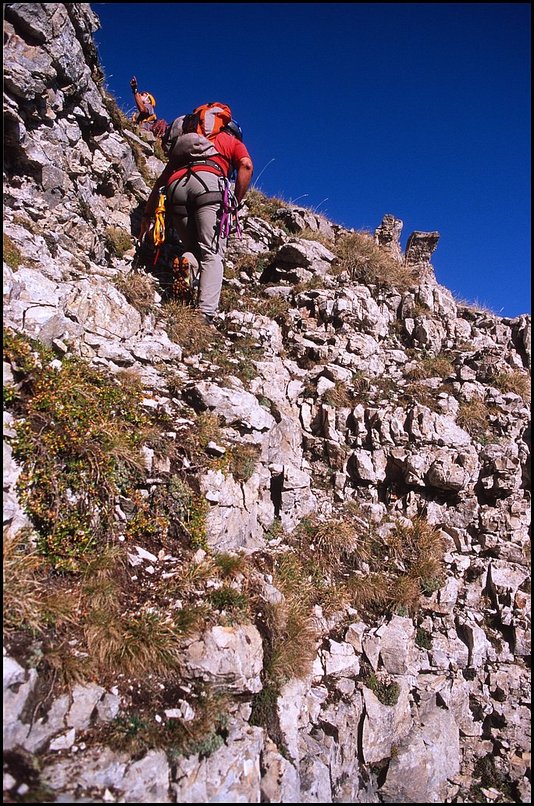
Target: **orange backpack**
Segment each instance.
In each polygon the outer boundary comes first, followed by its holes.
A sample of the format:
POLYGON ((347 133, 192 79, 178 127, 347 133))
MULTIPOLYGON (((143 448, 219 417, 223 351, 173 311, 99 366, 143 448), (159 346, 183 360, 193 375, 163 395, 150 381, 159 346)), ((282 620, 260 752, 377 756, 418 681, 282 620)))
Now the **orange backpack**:
POLYGON ((218 102, 211 102, 197 107, 193 112, 191 116, 191 123, 194 125, 193 115, 196 119, 196 133, 201 134, 210 139, 219 133, 232 119, 232 114, 229 106, 218 102))
MULTIPOLYGON (((227 105, 216 102, 212 102, 198 107, 191 113, 177 118, 169 125, 162 139, 162 148, 175 168, 208 163, 211 157, 224 155, 219 154, 212 141, 215 136, 231 122, 232 118, 231 110, 227 105)), ((221 168, 217 164, 213 163, 216 167, 221 168)))

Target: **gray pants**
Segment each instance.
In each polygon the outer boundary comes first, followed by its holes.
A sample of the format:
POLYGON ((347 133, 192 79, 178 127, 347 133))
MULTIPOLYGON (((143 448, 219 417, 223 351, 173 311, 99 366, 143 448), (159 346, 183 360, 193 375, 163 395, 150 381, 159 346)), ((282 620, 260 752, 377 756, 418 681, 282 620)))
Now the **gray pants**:
POLYGON ((193 254, 199 264, 200 276, 199 308, 201 312, 211 316, 217 313, 223 278, 223 260, 226 249, 226 240, 219 235, 219 225, 222 205, 223 181, 218 175, 205 171, 200 171, 195 174, 190 174, 171 184, 167 190, 167 199, 166 208, 172 225, 176 230, 187 251, 193 254))

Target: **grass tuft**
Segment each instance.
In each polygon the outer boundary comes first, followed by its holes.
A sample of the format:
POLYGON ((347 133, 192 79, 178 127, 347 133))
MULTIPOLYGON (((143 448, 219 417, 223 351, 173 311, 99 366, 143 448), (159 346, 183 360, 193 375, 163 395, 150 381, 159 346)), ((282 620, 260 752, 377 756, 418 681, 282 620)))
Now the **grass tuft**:
POLYGON ((156 286, 155 279, 140 271, 131 271, 125 275, 121 274, 115 280, 115 284, 120 292, 124 295, 128 302, 142 314, 147 314, 153 309, 154 305, 156 286))
POLYGON ((205 351, 213 344, 214 340, 220 339, 220 334, 204 322, 203 318, 198 311, 188 305, 177 300, 170 300, 162 305, 162 315, 165 322, 169 338, 182 347, 186 355, 193 355, 205 351))
POLYGON ((396 261, 376 244, 373 237, 370 233, 361 231, 345 234, 337 241, 333 250, 337 257, 335 268, 335 273, 347 272, 352 281, 367 284, 373 284, 405 290, 414 286, 415 280, 413 272, 404 264, 396 261))

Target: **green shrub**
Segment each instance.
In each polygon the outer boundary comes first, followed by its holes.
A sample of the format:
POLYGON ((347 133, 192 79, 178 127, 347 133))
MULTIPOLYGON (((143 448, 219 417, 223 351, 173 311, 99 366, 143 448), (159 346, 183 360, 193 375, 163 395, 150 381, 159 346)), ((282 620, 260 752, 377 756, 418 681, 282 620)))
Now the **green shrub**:
POLYGON ((365 685, 370 688, 382 704, 389 706, 395 705, 398 701, 400 693, 400 688, 398 684, 394 682, 388 682, 382 679, 379 679, 376 674, 372 673, 365 681, 365 685))
POLYGON ((74 356, 64 357, 60 369, 51 362, 52 354, 40 345, 8 331, 4 333, 4 353, 14 367, 21 386, 12 404, 16 417, 16 438, 13 443, 14 456, 23 466, 16 486, 22 502, 38 533, 38 544, 53 566, 61 570, 78 570, 82 556, 95 551, 112 536, 115 523, 114 511, 116 494, 127 494, 144 471, 139 449, 152 424, 140 408, 140 393, 74 356))
POLYGON ((122 258, 126 252, 132 248, 132 240, 130 234, 121 228, 114 226, 110 226, 106 228, 106 244, 110 252, 119 258, 122 258))
POLYGON ((432 645, 432 636, 430 632, 420 626, 418 629, 417 627, 415 642, 417 645, 423 649, 431 649, 432 645))
POLYGON ((11 238, 7 235, 3 234, 3 261, 8 264, 9 267, 15 271, 19 268, 23 258, 22 254, 11 238))

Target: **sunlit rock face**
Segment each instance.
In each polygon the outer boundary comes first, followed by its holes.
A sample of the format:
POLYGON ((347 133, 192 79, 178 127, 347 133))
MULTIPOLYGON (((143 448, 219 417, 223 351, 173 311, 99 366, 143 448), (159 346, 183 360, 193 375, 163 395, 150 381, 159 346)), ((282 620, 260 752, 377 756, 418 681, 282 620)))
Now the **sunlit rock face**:
MULTIPOLYGON (((58 373, 73 356, 118 379, 128 372, 141 383, 140 410, 165 415, 157 439, 140 446, 138 498, 152 504, 145 526, 125 541, 129 596, 108 614, 107 627, 142 614, 195 624, 180 646, 171 678, 149 664, 134 679, 114 668, 105 675, 72 680, 68 692, 42 663, 43 654, 60 644, 70 660, 88 658, 86 636, 53 622, 24 649, 7 629, 4 656, 4 795, 9 803, 29 796, 67 802, 430 802, 507 801, 530 802, 529 707, 530 602, 527 557, 530 534, 530 317, 503 318, 456 301, 437 281, 430 261, 439 244, 439 232, 413 232, 401 252, 402 220, 388 212, 367 241, 364 257, 343 263, 341 244, 354 233, 303 207, 258 204, 251 194, 241 214, 242 237, 230 236, 222 298, 225 303, 210 344, 192 350, 190 333, 173 331, 157 281, 142 306, 132 295, 136 226, 153 181, 163 168, 154 139, 120 126, 92 38, 100 22, 89 4, 10 4, 4 7, 4 325, 48 347, 58 373), (175 484, 175 505, 164 540, 153 538, 159 492, 175 484), (197 502, 205 530, 202 546, 196 545, 191 501, 197 502), (373 283, 370 265, 379 256, 392 275, 373 283), (216 420, 218 432, 202 441, 199 424, 216 420), (306 575, 292 578, 298 560, 308 562, 306 575), (391 585, 378 588, 387 569, 391 585)), ((21 390, 22 366, 4 358, 4 523, 6 540, 37 532, 19 482, 27 468, 16 447, 22 413, 8 401, 21 390)), ((139 500, 126 492, 113 499, 118 534, 129 534, 139 500)))

